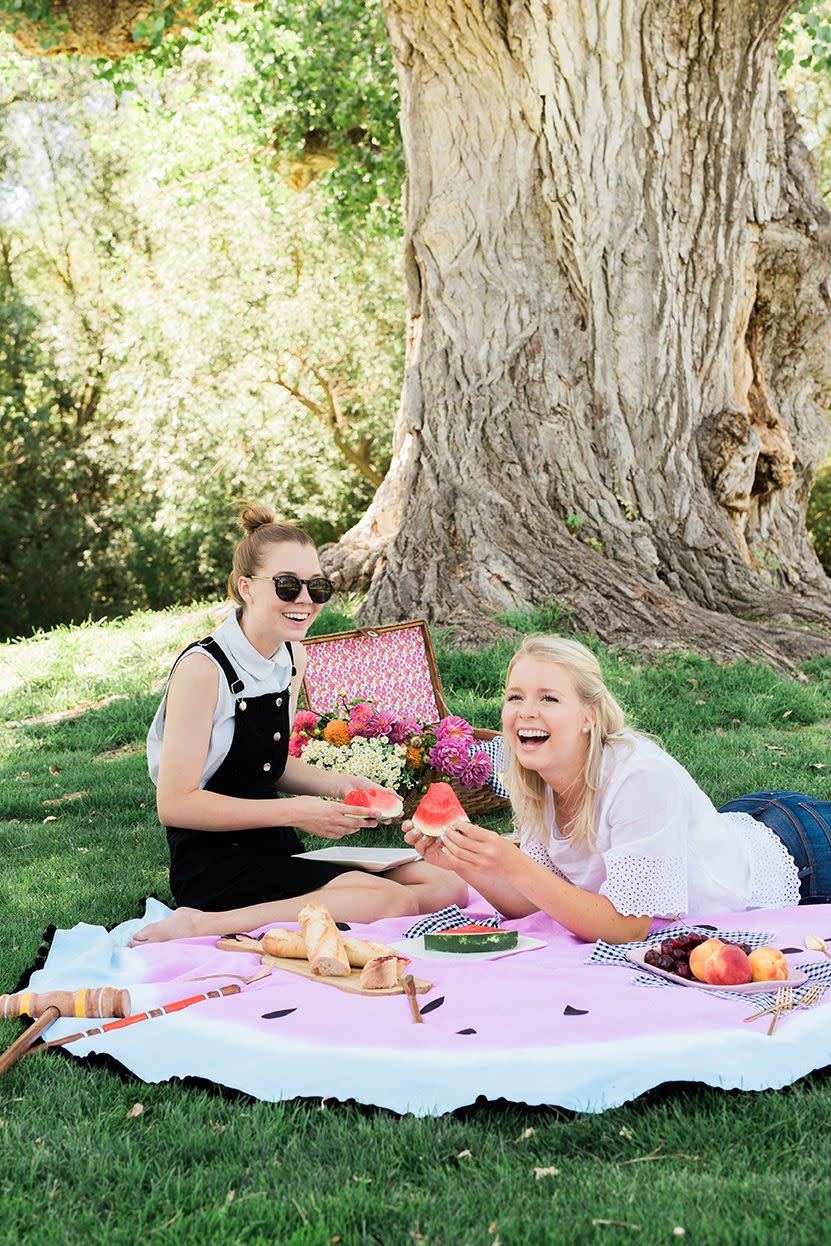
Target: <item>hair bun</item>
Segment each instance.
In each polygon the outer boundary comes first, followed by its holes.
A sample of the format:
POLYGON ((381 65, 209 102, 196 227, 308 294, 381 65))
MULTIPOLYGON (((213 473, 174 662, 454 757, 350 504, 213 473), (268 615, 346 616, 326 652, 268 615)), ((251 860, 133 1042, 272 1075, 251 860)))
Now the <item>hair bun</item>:
POLYGON ((261 527, 275 523, 277 519, 276 513, 268 506, 256 504, 244 505, 239 516, 239 521, 246 535, 250 536, 261 527))

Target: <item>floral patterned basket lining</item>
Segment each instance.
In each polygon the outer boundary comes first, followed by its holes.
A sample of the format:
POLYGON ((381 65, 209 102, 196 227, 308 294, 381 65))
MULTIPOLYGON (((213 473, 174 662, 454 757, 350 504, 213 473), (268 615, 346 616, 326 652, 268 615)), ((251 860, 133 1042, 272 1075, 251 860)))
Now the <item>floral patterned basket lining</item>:
MULTIPOLYGON (((436 722, 448 713, 427 621, 415 620, 400 624, 387 625, 309 638, 304 642, 307 653, 307 666, 302 690, 305 706, 315 710, 325 710, 335 705, 344 693, 348 700, 365 699, 428 723, 436 722)), ((495 793, 489 785, 472 789, 465 788, 455 780, 449 780, 467 814, 472 817, 509 807, 509 802, 495 793)), ((405 801, 405 816, 412 813, 421 796, 411 793, 405 801)), ((498 733, 485 729, 474 729, 475 739, 484 741, 491 740, 498 733)))
POLYGON ((315 710, 330 709, 343 692, 349 700, 366 699, 402 714, 410 715, 425 723, 435 722, 448 714, 427 622, 419 620, 397 625, 388 625, 309 638, 304 643, 307 653, 307 665, 303 686, 305 704, 315 710))

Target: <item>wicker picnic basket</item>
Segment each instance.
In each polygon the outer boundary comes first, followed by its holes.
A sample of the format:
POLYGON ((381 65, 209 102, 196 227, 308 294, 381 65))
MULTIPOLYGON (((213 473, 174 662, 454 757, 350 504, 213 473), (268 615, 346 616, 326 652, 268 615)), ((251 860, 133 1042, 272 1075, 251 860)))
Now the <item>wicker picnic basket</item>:
MULTIPOLYGON (((423 775, 419 788, 407 794, 404 800, 404 817, 411 817, 429 783, 433 781, 437 781, 449 783, 469 817, 474 821, 480 816, 511 807, 509 801, 497 795, 488 784, 474 789, 466 788, 457 780, 426 770, 423 775)), ((493 739, 498 733, 487 729, 474 729, 474 739, 485 741, 493 739)))
MULTIPOLYGON (((421 722, 431 724, 446 716, 448 712, 428 625, 424 619, 307 638, 304 643, 307 653, 307 666, 303 686, 303 698, 308 707, 319 710, 330 709, 344 694, 348 700, 368 699, 384 708, 411 715, 421 722)), ((495 793, 489 785, 473 789, 465 788, 459 782, 425 771, 419 789, 409 793, 404 802, 405 816, 411 815, 431 778, 450 783, 465 811, 471 819, 510 807, 510 802, 495 793)), ((491 730, 474 728, 474 738, 486 743, 499 733, 491 730)))

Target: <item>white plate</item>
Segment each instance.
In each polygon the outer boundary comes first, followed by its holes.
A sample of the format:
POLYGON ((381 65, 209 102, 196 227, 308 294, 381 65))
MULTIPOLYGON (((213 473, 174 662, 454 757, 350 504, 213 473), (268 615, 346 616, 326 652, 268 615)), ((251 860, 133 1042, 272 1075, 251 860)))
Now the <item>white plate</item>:
POLYGON ((519 953, 538 949, 547 946, 545 941, 531 938, 520 934, 517 945, 513 948, 476 953, 455 953, 424 949, 424 936, 404 939, 390 944, 392 948, 416 959, 430 959, 451 961, 457 964, 475 961, 492 960, 514 955, 519 953))
POLYGON ((351 866, 373 873, 383 873, 400 865, 420 860, 419 853, 411 849, 333 846, 333 847, 297 854, 299 858, 339 865, 351 866))
POLYGON ((789 977, 784 979, 745 983, 731 986, 705 983, 695 979, 685 979, 669 971, 647 964, 643 959, 648 949, 639 949, 626 952, 627 959, 640 968, 680 985, 711 991, 728 991, 750 995, 765 992, 775 992, 779 986, 798 986, 807 981, 808 975, 803 971, 789 966, 789 977))

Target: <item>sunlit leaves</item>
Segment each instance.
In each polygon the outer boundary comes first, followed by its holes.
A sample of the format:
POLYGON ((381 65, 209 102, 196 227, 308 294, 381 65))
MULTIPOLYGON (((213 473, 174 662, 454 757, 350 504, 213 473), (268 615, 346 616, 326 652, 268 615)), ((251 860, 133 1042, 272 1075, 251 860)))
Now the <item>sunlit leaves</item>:
POLYGON ((326 171, 320 175, 320 205, 344 228, 370 229, 386 235, 400 229, 400 201, 403 176, 403 160, 398 122, 399 100, 391 53, 377 0, 296 0, 290 5, 259 4, 240 8, 201 1, 194 25, 170 33, 182 5, 158 3, 138 31, 151 45, 136 56, 98 65, 97 71, 120 91, 129 90, 151 70, 160 77, 179 66, 186 49, 198 46, 209 49, 217 39, 236 43, 246 68, 234 91, 251 124, 263 180, 294 180, 291 173, 304 165, 317 176, 316 153, 326 151, 326 171))
POLYGON ((397 239, 339 230, 325 211, 326 189, 318 182, 299 196, 261 162, 256 126, 241 102, 240 85, 249 71, 243 47, 218 30, 213 40, 185 45, 181 65, 159 75, 145 62, 117 95, 81 61, 36 61, 0 54, 1 90, 22 100, 5 114, 7 165, 3 202, 14 278, 37 313, 28 336, 44 350, 22 367, 31 385, 54 382, 73 401, 94 374, 101 378, 101 397, 83 433, 83 450, 96 469, 100 496, 73 503, 67 468, 33 457, 32 478, 49 476, 55 527, 74 532, 69 507, 87 513, 91 529, 64 547, 64 559, 77 592, 51 596, 67 618, 221 593, 233 531, 230 501, 260 495, 321 540, 334 539, 362 513, 372 496, 373 486, 343 460, 329 429, 279 388, 278 374, 307 386, 315 368, 337 384, 349 445, 367 444, 373 465, 383 474, 389 460, 392 424, 400 390, 404 333, 397 239))
POLYGON ((826 0, 800 0, 784 23, 779 41, 779 62, 780 74, 785 74, 796 62, 801 68, 822 73, 831 73, 831 4, 826 0))

